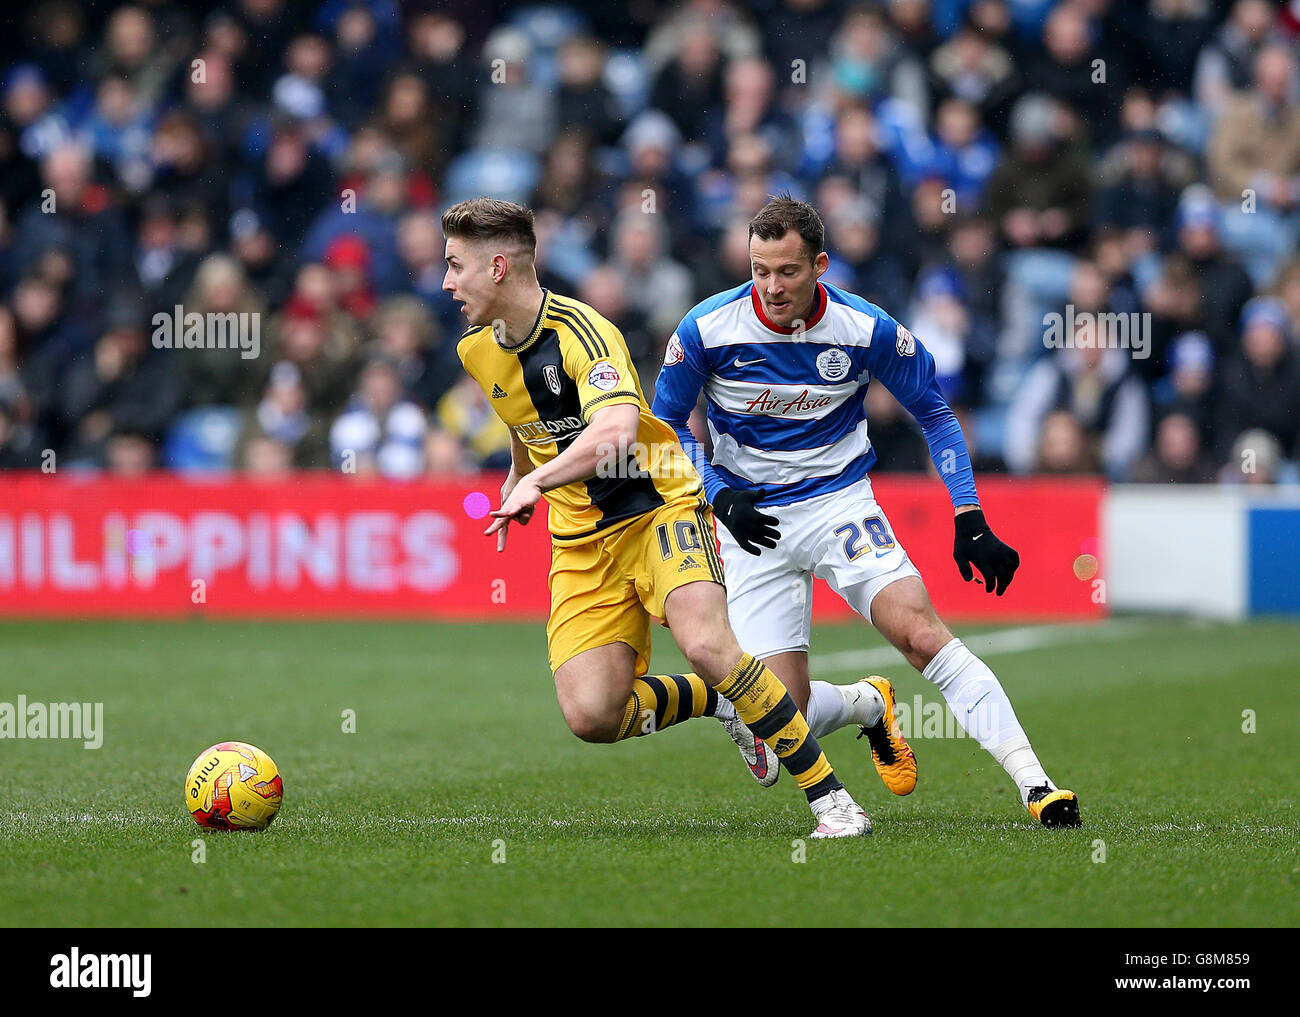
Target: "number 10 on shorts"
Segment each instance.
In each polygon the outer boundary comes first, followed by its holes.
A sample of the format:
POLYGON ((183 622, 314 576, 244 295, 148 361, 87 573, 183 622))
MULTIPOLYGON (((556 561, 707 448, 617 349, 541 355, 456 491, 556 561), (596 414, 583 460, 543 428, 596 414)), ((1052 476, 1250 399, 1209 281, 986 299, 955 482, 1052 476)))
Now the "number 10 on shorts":
MULTIPOLYGON (((703 550, 700 533, 695 524, 686 520, 678 520, 673 527, 673 532, 678 550, 682 553, 699 552, 703 550)), ((667 524, 661 524, 656 527, 656 533, 662 558, 665 562, 673 556, 673 550, 669 540, 669 528, 667 524)))
POLYGON ((881 516, 875 515, 865 519, 860 523, 852 522, 836 527, 833 532, 844 540, 844 551, 847 561, 853 561, 864 555, 869 550, 874 549, 876 558, 882 557, 895 548, 896 544, 881 516))

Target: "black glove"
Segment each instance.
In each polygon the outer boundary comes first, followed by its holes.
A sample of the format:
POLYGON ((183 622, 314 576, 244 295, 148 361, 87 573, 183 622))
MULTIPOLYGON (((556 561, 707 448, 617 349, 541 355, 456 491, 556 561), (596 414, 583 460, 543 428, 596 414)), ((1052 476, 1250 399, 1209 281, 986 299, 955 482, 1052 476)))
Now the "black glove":
POLYGON ((978 570, 985 583, 986 592, 993 592, 996 584, 996 595, 1001 596, 1008 587, 1020 563, 1019 554, 993 534, 980 509, 955 515, 954 558, 964 581, 971 581, 973 577, 972 564, 978 570))
POLYGON ((716 517, 726 526, 742 549, 754 556, 762 553, 756 545, 773 549, 780 535, 776 525, 779 521, 776 517, 759 512, 754 505, 764 497, 763 492, 755 489, 745 490, 724 487, 713 500, 713 507, 716 517))

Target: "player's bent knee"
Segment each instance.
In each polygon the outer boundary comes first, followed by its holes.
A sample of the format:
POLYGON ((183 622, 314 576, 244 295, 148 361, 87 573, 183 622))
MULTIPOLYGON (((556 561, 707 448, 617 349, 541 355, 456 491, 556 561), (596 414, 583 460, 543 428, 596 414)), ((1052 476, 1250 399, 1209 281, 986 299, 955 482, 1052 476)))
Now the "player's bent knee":
POLYGON ((574 735, 585 742, 608 743, 618 740, 622 719, 621 711, 612 708, 610 704, 603 703, 597 698, 587 697, 568 686, 557 689, 557 699, 566 724, 574 735))
POLYGON ((675 633, 677 643, 683 655, 693 665, 699 662, 710 660, 718 654, 720 647, 719 642, 709 634, 691 631, 683 633, 675 633))
POLYGON ((611 743, 618 740, 620 718, 613 718, 599 713, 578 708, 564 710, 565 721, 571 732, 582 741, 590 743, 611 743))
POLYGON ((697 631, 693 625, 691 630, 679 637, 678 644, 683 654, 696 672, 703 676, 718 679, 725 677, 735 665, 742 652, 729 628, 725 626, 700 627, 697 631))
POLYGON ((902 651, 909 661, 920 669, 925 667, 953 637, 951 633, 941 621, 933 617, 922 617, 906 630, 902 651))

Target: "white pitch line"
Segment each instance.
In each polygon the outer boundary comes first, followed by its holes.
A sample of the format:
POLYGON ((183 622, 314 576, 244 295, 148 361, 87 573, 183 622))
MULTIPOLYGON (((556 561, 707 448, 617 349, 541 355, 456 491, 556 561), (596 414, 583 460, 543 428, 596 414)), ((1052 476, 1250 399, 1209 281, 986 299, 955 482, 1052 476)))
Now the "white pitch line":
MULTIPOLYGON (((1057 624, 1020 627, 964 638, 963 642, 975 653, 1009 654, 1076 642, 1126 638, 1138 628, 1129 623, 1112 621, 1104 624, 1057 624)), ((810 655, 810 669, 814 677, 826 674, 848 673, 887 664, 906 664, 901 654, 893 646, 881 646, 810 655)))

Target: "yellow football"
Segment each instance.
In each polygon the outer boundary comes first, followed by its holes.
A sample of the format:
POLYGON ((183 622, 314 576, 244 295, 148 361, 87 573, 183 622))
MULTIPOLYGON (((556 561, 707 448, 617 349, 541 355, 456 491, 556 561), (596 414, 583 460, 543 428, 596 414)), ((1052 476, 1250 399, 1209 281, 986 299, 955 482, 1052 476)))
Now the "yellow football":
POLYGON ((263 751, 246 743, 230 741, 214 745, 199 755, 189 770, 185 784, 186 804, 195 821, 204 828, 227 830, 263 830, 272 822, 281 807, 283 795, 282 779, 274 761, 263 751))

